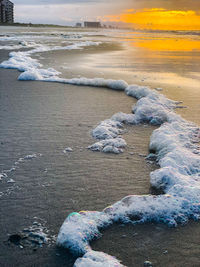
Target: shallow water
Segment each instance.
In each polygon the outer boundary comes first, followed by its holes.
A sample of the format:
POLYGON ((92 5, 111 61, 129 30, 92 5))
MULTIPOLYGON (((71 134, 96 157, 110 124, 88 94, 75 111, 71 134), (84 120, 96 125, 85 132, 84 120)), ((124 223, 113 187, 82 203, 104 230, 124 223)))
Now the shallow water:
MULTIPOLYGON (((0 103, 1 131, 0 135, 1 149, 0 153, 1 163, 1 171, 8 170, 22 157, 32 154, 37 153, 38 157, 19 163, 15 171, 8 173, 8 178, 1 181, 1 234, 1 241, 7 240, 8 234, 16 233, 31 225, 35 217, 43 219, 51 237, 57 234, 62 223, 67 215, 72 211, 87 210, 100 210, 130 194, 149 194, 149 173, 158 167, 145 161, 145 157, 148 153, 149 138, 155 127, 143 125, 143 126, 126 127, 124 137, 129 145, 123 154, 117 155, 90 152, 87 147, 95 142, 89 133, 101 121, 120 111, 130 113, 132 105, 137 102, 123 93, 101 88, 82 87, 50 83, 17 81, 18 71, 0 69, 1 81, 1 94, 0 103), (65 147, 71 147, 74 152, 63 153, 65 147), (6 183, 11 177, 16 183, 6 183)), ((153 39, 154 45, 161 36, 157 35, 131 33, 125 39, 122 33, 116 33, 112 31, 101 37, 95 32, 96 37, 85 34, 84 40, 105 41, 109 42, 98 48, 88 48, 81 51, 61 51, 48 52, 34 55, 44 66, 53 67, 62 72, 62 77, 77 77, 77 75, 92 77, 117 78, 124 79, 131 83, 145 84, 154 87, 163 87, 163 93, 170 98, 183 101, 187 108, 177 110, 186 118, 200 124, 199 111, 199 75, 198 36, 185 36, 170 35, 172 40, 188 38, 197 43, 197 47, 188 50, 160 51, 158 46, 155 50, 144 45, 153 39), (118 42, 114 47, 115 51, 111 51, 110 45, 113 41, 118 42), (190 83, 184 83, 189 78, 193 85, 189 87, 190 83)), ((163 226, 151 225, 133 227, 129 226, 115 226, 105 231, 102 239, 93 242, 93 248, 114 255, 126 265, 131 266, 141 266, 145 260, 149 259, 157 266, 198 266, 199 261, 198 236, 200 228, 198 223, 190 223, 189 225, 173 230, 163 226)), ((2 243, 2 253, 0 259, 2 266, 29 266, 33 263, 40 266, 72 266, 74 259, 71 255, 56 249, 52 237, 52 243, 34 251, 29 247, 21 249, 12 245, 8 246, 7 242, 2 243)), ((55 46, 62 41, 58 38, 52 37, 55 46)), ((7 56, 7 51, 1 51, 2 62, 7 56)), ((17 28, 7 28, 2 30, 5 31, 15 32, 17 28)), ((45 43, 49 42, 49 35, 42 32, 42 36, 47 35, 45 43)), ((39 33, 39 42, 43 43, 42 39, 39 33)), ((31 37, 35 42, 37 38, 31 37)))

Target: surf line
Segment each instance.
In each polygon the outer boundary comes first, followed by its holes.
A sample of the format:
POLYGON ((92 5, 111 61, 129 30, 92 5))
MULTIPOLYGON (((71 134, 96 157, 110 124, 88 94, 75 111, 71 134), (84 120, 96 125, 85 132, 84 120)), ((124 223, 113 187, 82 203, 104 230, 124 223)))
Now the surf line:
MULTIPOLYGON (((104 87, 112 89, 125 91, 127 95, 135 98, 139 101, 133 106, 131 115, 119 112, 111 117, 111 118, 100 123, 92 132, 93 136, 100 141, 91 146, 91 150, 99 150, 103 152, 113 152, 112 149, 120 152, 126 144, 121 135, 121 127, 126 123, 135 125, 138 124, 147 123, 160 126, 159 128, 153 131, 150 141, 149 150, 150 152, 149 157, 156 157, 159 169, 150 173, 150 178, 151 186, 163 191, 163 195, 133 195, 127 196, 102 211, 84 211, 71 213, 65 220, 60 229, 57 239, 57 245, 68 249, 77 256, 82 256, 77 259, 74 265, 75 267, 99 264, 103 266, 123 266, 117 259, 102 252, 96 252, 90 247, 90 243, 93 239, 101 236, 100 230, 118 222, 136 224, 143 224, 149 222, 164 223, 171 227, 175 227, 181 224, 186 224, 189 219, 198 220, 200 219, 200 130, 198 126, 176 114, 174 110, 179 103, 169 99, 156 91, 152 90, 148 87, 135 85, 129 85, 124 81, 98 78, 90 79, 82 77, 82 78, 65 79, 58 77, 59 73, 52 69, 40 69, 37 61, 26 55, 17 54, 16 52, 11 52, 11 59, 18 64, 17 59, 22 59, 22 65, 25 61, 29 66, 29 68, 18 68, 15 64, 15 68, 24 71, 19 77, 18 80, 34 80, 87 86, 104 87)), ((0 66, 6 68, 5 61, 0 66)), ((9 63, 7 67, 13 68, 9 63)))
MULTIPOLYGON (((110 119, 100 123, 93 131, 94 136, 98 131, 98 136, 104 136, 103 142, 115 142, 118 138, 118 131, 124 123, 134 124, 143 123, 147 123, 161 126, 153 132, 150 141, 149 150, 150 152, 149 157, 156 158, 160 168, 150 173, 150 178, 151 186, 164 193, 161 195, 130 195, 115 203, 111 206, 106 208, 101 212, 95 211, 82 211, 78 213, 73 213, 68 216, 61 227, 57 240, 57 245, 67 248, 77 255, 85 255, 77 260, 74 266, 87 266, 91 260, 94 265, 101 257, 102 266, 106 266, 109 262, 110 266, 122 266, 120 262, 104 253, 102 254, 92 250, 89 244, 90 241, 101 236, 100 230, 118 222, 136 224, 143 224, 149 222, 164 223, 171 227, 175 227, 179 224, 186 224, 189 219, 199 220, 200 216, 200 149, 199 145, 200 137, 200 130, 198 126, 191 122, 187 121, 173 111, 179 103, 171 100, 170 100, 163 95, 147 87, 132 85, 125 87, 126 94, 139 100, 132 109, 132 114, 117 113, 110 119)), ((102 145, 97 143, 97 147, 102 145)))

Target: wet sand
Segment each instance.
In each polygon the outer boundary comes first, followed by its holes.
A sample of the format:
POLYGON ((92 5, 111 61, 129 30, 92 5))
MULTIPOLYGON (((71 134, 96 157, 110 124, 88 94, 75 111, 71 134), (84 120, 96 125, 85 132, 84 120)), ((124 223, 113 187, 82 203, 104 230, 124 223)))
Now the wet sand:
POLYGON ((3 180, 1 184, 1 190, 3 194, 1 198, 1 234, 0 241, 2 245, 0 257, 1 266, 29 266, 33 264, 39 266, 72 266, 73 256, 57 251, 54 242, 35 251, 29 247, 21 249, 7 243, 8 235, 18 233, 33 223, 36 217, 42 219, 49 232, 49 236, 57 235, 60 227, 66 216, 72 211, 87 210, 101 210, 128 194, 144 194, 149 192, 149 172, 157 167, 147 163, 142 155, 147 155, 149 138, 154 127, 142 126, 127 129, 125 136, 129 143, 127 150, 121 155, 115 155, 91 152, 85 148, 96 141, 90 135, 91 129, 97 124, 120 110, 128 113, 134 101, 123 93, 100 88, 70 86, 60 84, 36 82, 23 82, 17 81, 18 71, 0 69, 1 81, 1 96, 0 101, 1 113, 1 132, 0 136, 1 148, 0 156, 1 162, 1 171, 9 169, 20 158, 35 153, 43 155, 34 159, 21 163, 15 171, 9 174, 9 178, 15 179, 15 183, 10 184, 3 180), (73 153, 64 154, 63 150, 67 147, 72 147, 73 153), (135 153, 131 156, 129 152, 135 153))
POLYGON ((200 258, 199 238, 200 230, 199 223, 190 222, 185 226, 179 226, 178 228, 172 229, 160 224, 139 225, 135 226, 129 225, 115 225, 103 233, 103 237, 93 243, 93 249, 98 250, 102 250, 110 255, 115 255, 118 259, 122 259, 124 264, 127 266, 143 266, 143 263, 148 260, 152 262, 153 266, 164 267, 162 266, 179 267, 184 266, 188 267, 195 266, 195 267, 199 266, 200 258))
POLYGON ((198 62, 199 56, 195 56, 196 52, 183 54, 182 56, 171 57, 171 53, 166 52, 164 57, 160 56, 161 58, 154 62, 154 68, 152 68, 152 63, 154 54, 146 66, 142 69, 141 65, 138 69, 137 61, 142 60, 139 55, 135 60, 135 55, 137 51, 134 54, 129 51, 130 56, 129 57, 132 63, 131 70, 125 65, 120 65, 120 61, 127 61, 127 52, 124 46, 119 43, 107 43, 94 48, 95 47, 90 47, 81 51, 59 51, 47 53, 35 54, 33 57, 37 59, 46 66, 51 67, 53 66, 58 71, 62 72, 61 77, 65 78, 84 77, 92 78, 97 77, 108 79, 122 79, 126 81, 130 84, 137 84, 143 86, 148 86, 153 89, 158 88, 164 89, 160 92, 169 98, 178 101, 182 101, 182 107, 184 108, 177 109, 177 112, 186 119, 200 125, 200 119, 199 115, 200 107, 199 101, 200 93, 200 77, 199 73, 200 69, 199 60, 198 62), (176 65, 179 67, 172 69, 171 66, 176 65), (182 58, 186 57, 182 62, 182 58), (195 62, 193 65, 193 58, 195 62))
MULTIPOLYGON (((126 151, 120 155, 115 155, 96 153, 86 150, 87 146, 95 142, 89 132, 101 121, 120 111, 130 113, 132 105, 137 102, 123 93, 100 88, 73 86, 53 83, 31 82, 23 82, 17 81, 18 71, 0 69, 0 80, 1 92, 0 105, 1 127, 0 139, 1 145, 0 155, 1 163, 1 171, 8 169, 21 157, 35 153, 43 155, 31 160, 21 163, 18 169, 10 174, 10 178, 15 180, 15 184, 9 184, 5 181, 1 181, 1 191, 5 194, 1 195, 1 230, 0 239, 1 245, 0 262, 2 266, 73 266, 74 257, 66 251, 56 248, 53 236, 56 236, 63 221, 70 212, 83 210, 100 210, 130 194, 148 194, 150 189, 149 173, 158 166, 146 162, 144 156, 148 154, 148 145, 150 136, 155 127, 143 126, 126 127, 126 132, 124 137, 128 144, 126 151), (52 241, 35 251, 30 247, 21 248, 7 242, 8 235, 17 233, 34 223, 35 217, 42 219, 49 232, 52 241), (73 153, 64 154, 63 149, 67 147, 72 147, 73 153)), ((115 256, 128 266, 143 266, 144 260, 150 260, 156 266, 199 266, 200 256, 199 237, 200 227, 199 223, 190 222, 186 226, 175 229, 170 229, 163 225, 113 226, 103 232, 103 237, 92 243, 92 248, 115 256)), ((77 62, 84 62, 84 59, 92 57, 100 50, 96 49, 86 52, 66 53, 62 52, 51 53, 40 61, 50 67, 57 57, 65 59, 65 55, 68 59, 67 63, 71 66, 73 62, 78 65, 76 70, 62 70, 63 76, 72 77, 80 73, 90 77, 120 78, 132 82, 164 88, 163 93, 170 98, 184 101, 183 105, 189 105, 187 109, 178 110, 185 118, 199 122, 198 90, 190 90, 182 85, 182 90, 175 90, 178 86, 157 82, 144 81, 129 74, 111 70, 101 72, 91 68, 90 64, 82 68, 77 62)), ((0 51, 0 62, 8 58, 8 52, 0 51)))

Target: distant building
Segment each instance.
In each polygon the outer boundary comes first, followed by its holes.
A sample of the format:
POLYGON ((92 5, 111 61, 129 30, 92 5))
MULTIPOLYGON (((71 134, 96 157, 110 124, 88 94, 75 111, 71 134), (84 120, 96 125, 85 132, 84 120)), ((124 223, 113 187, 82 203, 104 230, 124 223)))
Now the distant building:
POLYGON ((13 23, 14 21, 14 14, 13 9, 14 11, 14 5, 11 1, 7 0, 0 0, 0 23, 13 23))
POLYGON ((82 27, 82 23, 76 23, 76 27, 82 27))
POLYGON ((91 28, 101 28, 101 23, 99 22, 84 22, 84 27, 91 28))

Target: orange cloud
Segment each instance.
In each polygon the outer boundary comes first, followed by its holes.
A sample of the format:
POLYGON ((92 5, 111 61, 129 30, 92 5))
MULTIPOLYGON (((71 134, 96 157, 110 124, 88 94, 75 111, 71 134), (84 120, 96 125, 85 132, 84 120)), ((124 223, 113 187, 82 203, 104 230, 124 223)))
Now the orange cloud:
POLYGON ((132 9, 126 9, 125 12, 130 13, 136 10, 132 9))
POLYGON ((142 29, 165 30, 200 30, 200 15, 196 11, 190 10, 168 10, 161 8, 155 8, 151 9, 135 10, 130 13, 126 11, 118 15, 111 15, 104 17, 104 21, 117 22, 121 22, 131 24, 136 28, 142 29))
POLYGON ((147 49, 151 50, 160 51, 198 51, 200 50, 200 41, 187 38, 181 39, 173 39, 149 40, 137 41, 133 43, 133 46, 137 46, 138 47, 147 49))

